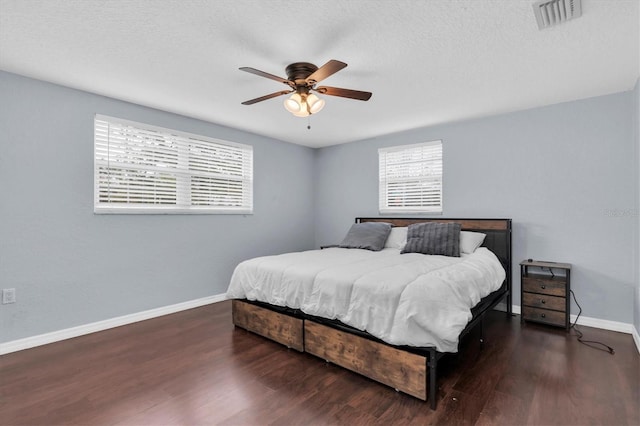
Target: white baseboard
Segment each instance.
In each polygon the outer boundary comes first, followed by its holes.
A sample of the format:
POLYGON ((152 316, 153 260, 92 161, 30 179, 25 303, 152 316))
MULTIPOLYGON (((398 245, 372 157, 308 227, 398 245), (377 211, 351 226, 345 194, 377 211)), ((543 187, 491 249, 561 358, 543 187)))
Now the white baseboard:
POLYGON ((198 307, 226 300, 226 294, 220 294, 153 309, 96 322, 61 330, 7 342, 5 343, 0 343, 0 355, 18 351, 88 334, 133 323, 165 315, 198 307))
MULTIPOLYGON (((0 355, 14 352, 64 340, 133 323, 218 302, 226 300, 225 294, 220 294, 162 307, 101 321, 61 330, 16 340, 0 344, 0 355)), ((632 324, 581 316, 577 324, 591 327, 631 334, 633 339, 640 354, 640 335, 632 324)), ((513 314, 521 314, 521 306, 513 305, 513 314)), ((506 311, 506 306, 500 303, 496 309, 506 311)), ((575 321, 577 315, 571 315, 571 323, 575 321)))
MULTIPOLYGON (((589 317, 581 315, 577 323, 579 325, 619 332, 630 334, 633 334, 635 328, 632 324, 589 317)), ((513 305, 513 314, 521 314, 521 307, 518 305, 513 305)), ((496 309, 503 311, 506 311, 506 306, 503 302, 497 305, 496 309)), ((576 319, 576 315, 570 314, 570 321, 573 325, 576 319)))

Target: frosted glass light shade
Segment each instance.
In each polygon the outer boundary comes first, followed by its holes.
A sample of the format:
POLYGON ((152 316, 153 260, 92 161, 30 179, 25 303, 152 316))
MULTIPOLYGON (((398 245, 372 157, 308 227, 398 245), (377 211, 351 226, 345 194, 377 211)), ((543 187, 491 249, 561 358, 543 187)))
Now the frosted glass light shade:
POLYGON ((300 94, 294 93, 291 97, 287 98, 284 102, 285 109, 286 109, 294 115, 303 111, 306 110, 306 105, 303 104, 300 94))
POLYGON ((310 94, 307 98, 306 100, 308 107, 309 113, 314 114, 318 112, 324 107, 325 103, 325 101, 314 94, 310 94))
POLYGON ((292 114, 297 117, 305 117, 310 115, 308 111, 307 110, 307 106, 305 102, 304 104, 303 102, 301 111, 292 114))

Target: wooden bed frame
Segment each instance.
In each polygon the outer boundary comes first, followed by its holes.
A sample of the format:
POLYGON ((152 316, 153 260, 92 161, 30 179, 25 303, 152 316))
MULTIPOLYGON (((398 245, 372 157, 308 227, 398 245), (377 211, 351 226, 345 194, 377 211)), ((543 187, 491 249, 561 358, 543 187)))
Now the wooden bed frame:
MULTIPOLYGON (((437 364, 444 354, 433 347, 415 347, 390 345, 366 333, 336 321, 310 316, 298 310, 274 306, 260 302, 235 299, 232 303, 232 315, 234 325, 268 338, 301 352, 307 352, 425 401, 429 400, 431 409, 437 408, 437 364)), ((454 222, 462 224, 462 230, 481 232, 487 235, 483 245, 493 251, 500 260, 506 272, 506 278, 501 288, 483 299, 472 311, 473 317, 461 333, 461 338, 483 321, 484 315, 506 298, 508 318, 512 316, 511 239, 511 219, 461 219, 439 218, 381 218, 356 218, 356 223, 371 222, 386 222, 396 226, 407 226, 414 223, 427 222, 454 222)))

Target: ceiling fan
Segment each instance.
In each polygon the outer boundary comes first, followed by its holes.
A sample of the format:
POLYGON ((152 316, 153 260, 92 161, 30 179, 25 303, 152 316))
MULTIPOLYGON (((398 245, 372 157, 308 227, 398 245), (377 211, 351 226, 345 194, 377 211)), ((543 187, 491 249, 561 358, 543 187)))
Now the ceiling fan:
POLYGON ((266 100, 287 94, 293 93, 293 95, 285 100, 285 108, 294 115, 300 117, 305 117, 318 112, 324 107, 325 102, 312 91, 322 94, 366 101, 372 96, 372 92, 367 92, 326 86, 316 87, 316 84, 346 67, 346 63, 335 60, 331 60, 319 68, 313 64, 305 62, 298 62, 288 65, 285 70, 288 77, 287 79, 249 67, 241 67, 240 70, 281 82, 289 86, 289 90, 283 90, 243 102, 242 105, 251 105, 266 100))

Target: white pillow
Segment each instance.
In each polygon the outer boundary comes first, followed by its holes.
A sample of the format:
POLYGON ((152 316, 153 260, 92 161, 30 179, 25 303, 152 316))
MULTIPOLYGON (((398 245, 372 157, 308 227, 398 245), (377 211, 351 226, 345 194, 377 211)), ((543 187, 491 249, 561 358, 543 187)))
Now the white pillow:
POLYGON ((406 244, 407 240, 407 236, 408 228, 406 227, 393 227, 385 243, 385 248, 390 248, 403 249, 406 244))
POLYGON ((460 231, 460 253, 472 254, 483 242, 487 234, 482 233, 466 231, 460 231))

